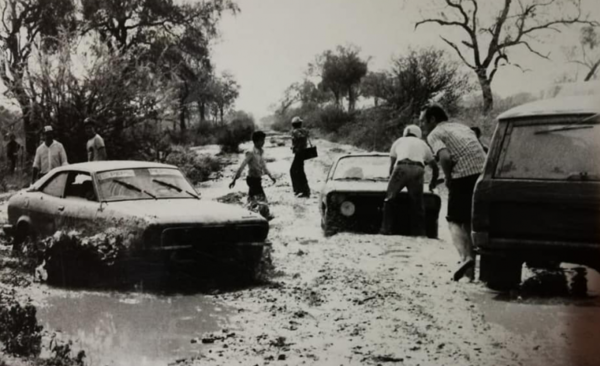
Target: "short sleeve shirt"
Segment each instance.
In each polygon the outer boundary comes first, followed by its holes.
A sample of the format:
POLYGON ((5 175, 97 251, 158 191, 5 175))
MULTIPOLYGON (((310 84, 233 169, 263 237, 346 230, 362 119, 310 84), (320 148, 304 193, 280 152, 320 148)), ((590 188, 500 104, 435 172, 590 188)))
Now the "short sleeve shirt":
POLYGON ((296 128, 298 129, 293 129, 291 133, 292 139, 292 149, 294 153, 296 153, 306 148, 307 148, 307 142, 309 134, 307 129, 301 128, 296 128))
POLYGON ((390 157, 397 159, 397 161, 408 160, 424 164, 424 165, 434 160, 431 150, 425 141, 413 136, 409 136, 405 137, 402 137, 395 141, 390 150, 390 157))
POLYGON ((41 174, 45 174, 54 168, 68 164, 66 153, 62 144, 54 140, 50 146, 47 146, 44 142, 37 148, 34 160, 33 167, 39 169, 41 174))
POLYGON ((87 145, 88 161, 96 161, 100 160, 100 156, 98 152, 100 149, 105 148, 105 145, 103 140, 102 137, 97 134, 95 136, 87 141, 87 145))
POLYGON ((430 133, 427 138, 428 142, 436 156, 443 149, 447 149, 451 157, 453 163, 452 174, 452 179, 456 179, 480 174, 483 170, 486 158, 486 155, 481 144, 472 130, 465 125, 455 122, 441 122, 430 133))

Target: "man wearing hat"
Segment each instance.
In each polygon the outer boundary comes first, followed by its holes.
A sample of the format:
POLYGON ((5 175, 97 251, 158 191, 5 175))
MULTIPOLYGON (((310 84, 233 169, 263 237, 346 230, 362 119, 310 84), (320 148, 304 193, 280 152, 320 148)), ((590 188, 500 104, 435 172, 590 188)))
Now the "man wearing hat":
POLYGON ((304 160, 301 154, 301 151, 307 148, 307 143, 309 134, 307 130, 302 127, 303 120, 297 116, 290 120, 293 128, 291 132, 292 142, 292 150, 294 154, 294 158, 291 166, 290 173, 294 193, 296 197, 308 198, 310 195, 310 190, 304 168, 304 160))
POLYGON ((429 186, 432 191, 438 178, 439 171, 431 150, 422 137, 421 129, 415 125, 409 125, 404 130, 403 136, 394 142, 390 151, 390 178, 383 208, 383 218, 380 233, 384 235, 391 235, 394 224, 395 215, 394 208, 398 194, 403 188, 407 187, 410 205, 410 233, 414 236, 425 236, 425 213, 423 197, 424 169, 426 164, 433 168, 432 181, 429 186))
POLYGON ((37 148, 33 164, 33 168, 32 183, 36 181, 39 176, 43 176, 56 167, 63 166, 68 164, 66 153, 62 144, 54 140, 54 134, 51 126, 44 126, 44 142, 37 148))
POLYGON ((103 138, 96 132, 95 128, 95 124, 93 120, 89 117, 84 120, 84 126, 86 135, 88 138, 86 149, 87 149, 88 161, 101 161, 106 160, 106 150, 103 138))

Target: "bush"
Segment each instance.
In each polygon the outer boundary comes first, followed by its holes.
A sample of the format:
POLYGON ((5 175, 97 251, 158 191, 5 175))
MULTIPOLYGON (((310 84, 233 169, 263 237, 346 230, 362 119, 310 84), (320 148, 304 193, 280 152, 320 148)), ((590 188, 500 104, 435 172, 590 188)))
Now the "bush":
POLYGON ((218 144, 220 145, 223 152, 239 152, 239 144, 251 140, 251 136, 255 129, 255 125, 254 121, 251 117, 246 115, 247 116, 238 116, 233 119, 220 134, 218 140, 218 144))
POLYGON ((179 167, 189 180, 195 185, 203 181, 207 180, 212 173, 220 171, 222 168, 222 164, 218 159, 206 154, 202 155, 197 154, 196 152, 186 147, 180 146, 173 146, 171 150, 164 160, 165 164, 170 164, 179 167))
POLYGON ((41 349, 41 331, 43 327, 38 325, 36 315, 36 308, 30 304, 22 305, 12 299, 5 298, 0 293, 0 342, 3 347, 3 352, 10 355, 20 357, 24 357, 39 356, 41 349))

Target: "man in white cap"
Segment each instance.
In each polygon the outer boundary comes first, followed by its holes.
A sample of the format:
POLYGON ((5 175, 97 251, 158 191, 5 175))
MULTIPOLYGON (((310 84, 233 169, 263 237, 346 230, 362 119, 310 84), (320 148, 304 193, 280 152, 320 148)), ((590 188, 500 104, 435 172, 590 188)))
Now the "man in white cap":
POLYGON ((294 193, 296 197, 307 198, 310 196, 310 190, 304 168, 304 159, 300 153, 303 150, 307 148, 309 134, 307 130, 302 127, 303 120, 297 116, 290 120, 293 128, 291 132, 292 142, 292 150, 294 154, 294 158, 291 166, 290 173, 294 193))
POLYGON ((440 173, 431 150, 422 137, 421 129, 415 125, 409 125, 404 130, 403 136, 394 142, 390 150, 390 178, 383 208, 383 218, 380 233, 384 235, 391 235, 395 217, 394 207, 399 193, 406 187, 408 192, 410 207, 410 234, 416 236, 425 236, 425 212, 423 198, 424 170, 425 165, 429 165, 433 170, 432 179, 429 187, 432 191, 440 173))
POLYGON ((67 165, 68 163, 66 153, 62 144, 54 140, 54 134, 51 126, 44 126, 44 142, 37 148, 33 164, 32 182, 36 181, 38 177, 43 176, 53 169, 60 166, 67 165))

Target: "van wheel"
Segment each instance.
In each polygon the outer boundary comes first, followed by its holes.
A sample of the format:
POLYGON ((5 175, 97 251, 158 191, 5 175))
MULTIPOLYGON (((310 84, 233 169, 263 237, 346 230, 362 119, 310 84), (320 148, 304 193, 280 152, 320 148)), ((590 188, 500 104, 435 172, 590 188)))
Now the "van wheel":
POLYGON ((517 287, 518 287, 521 281, 522 267, 522 261, 516 259, 498 255, 482 255, 480 262, 480 280, 485 283, 488 288, 499 291, 508 291, 517 287))

